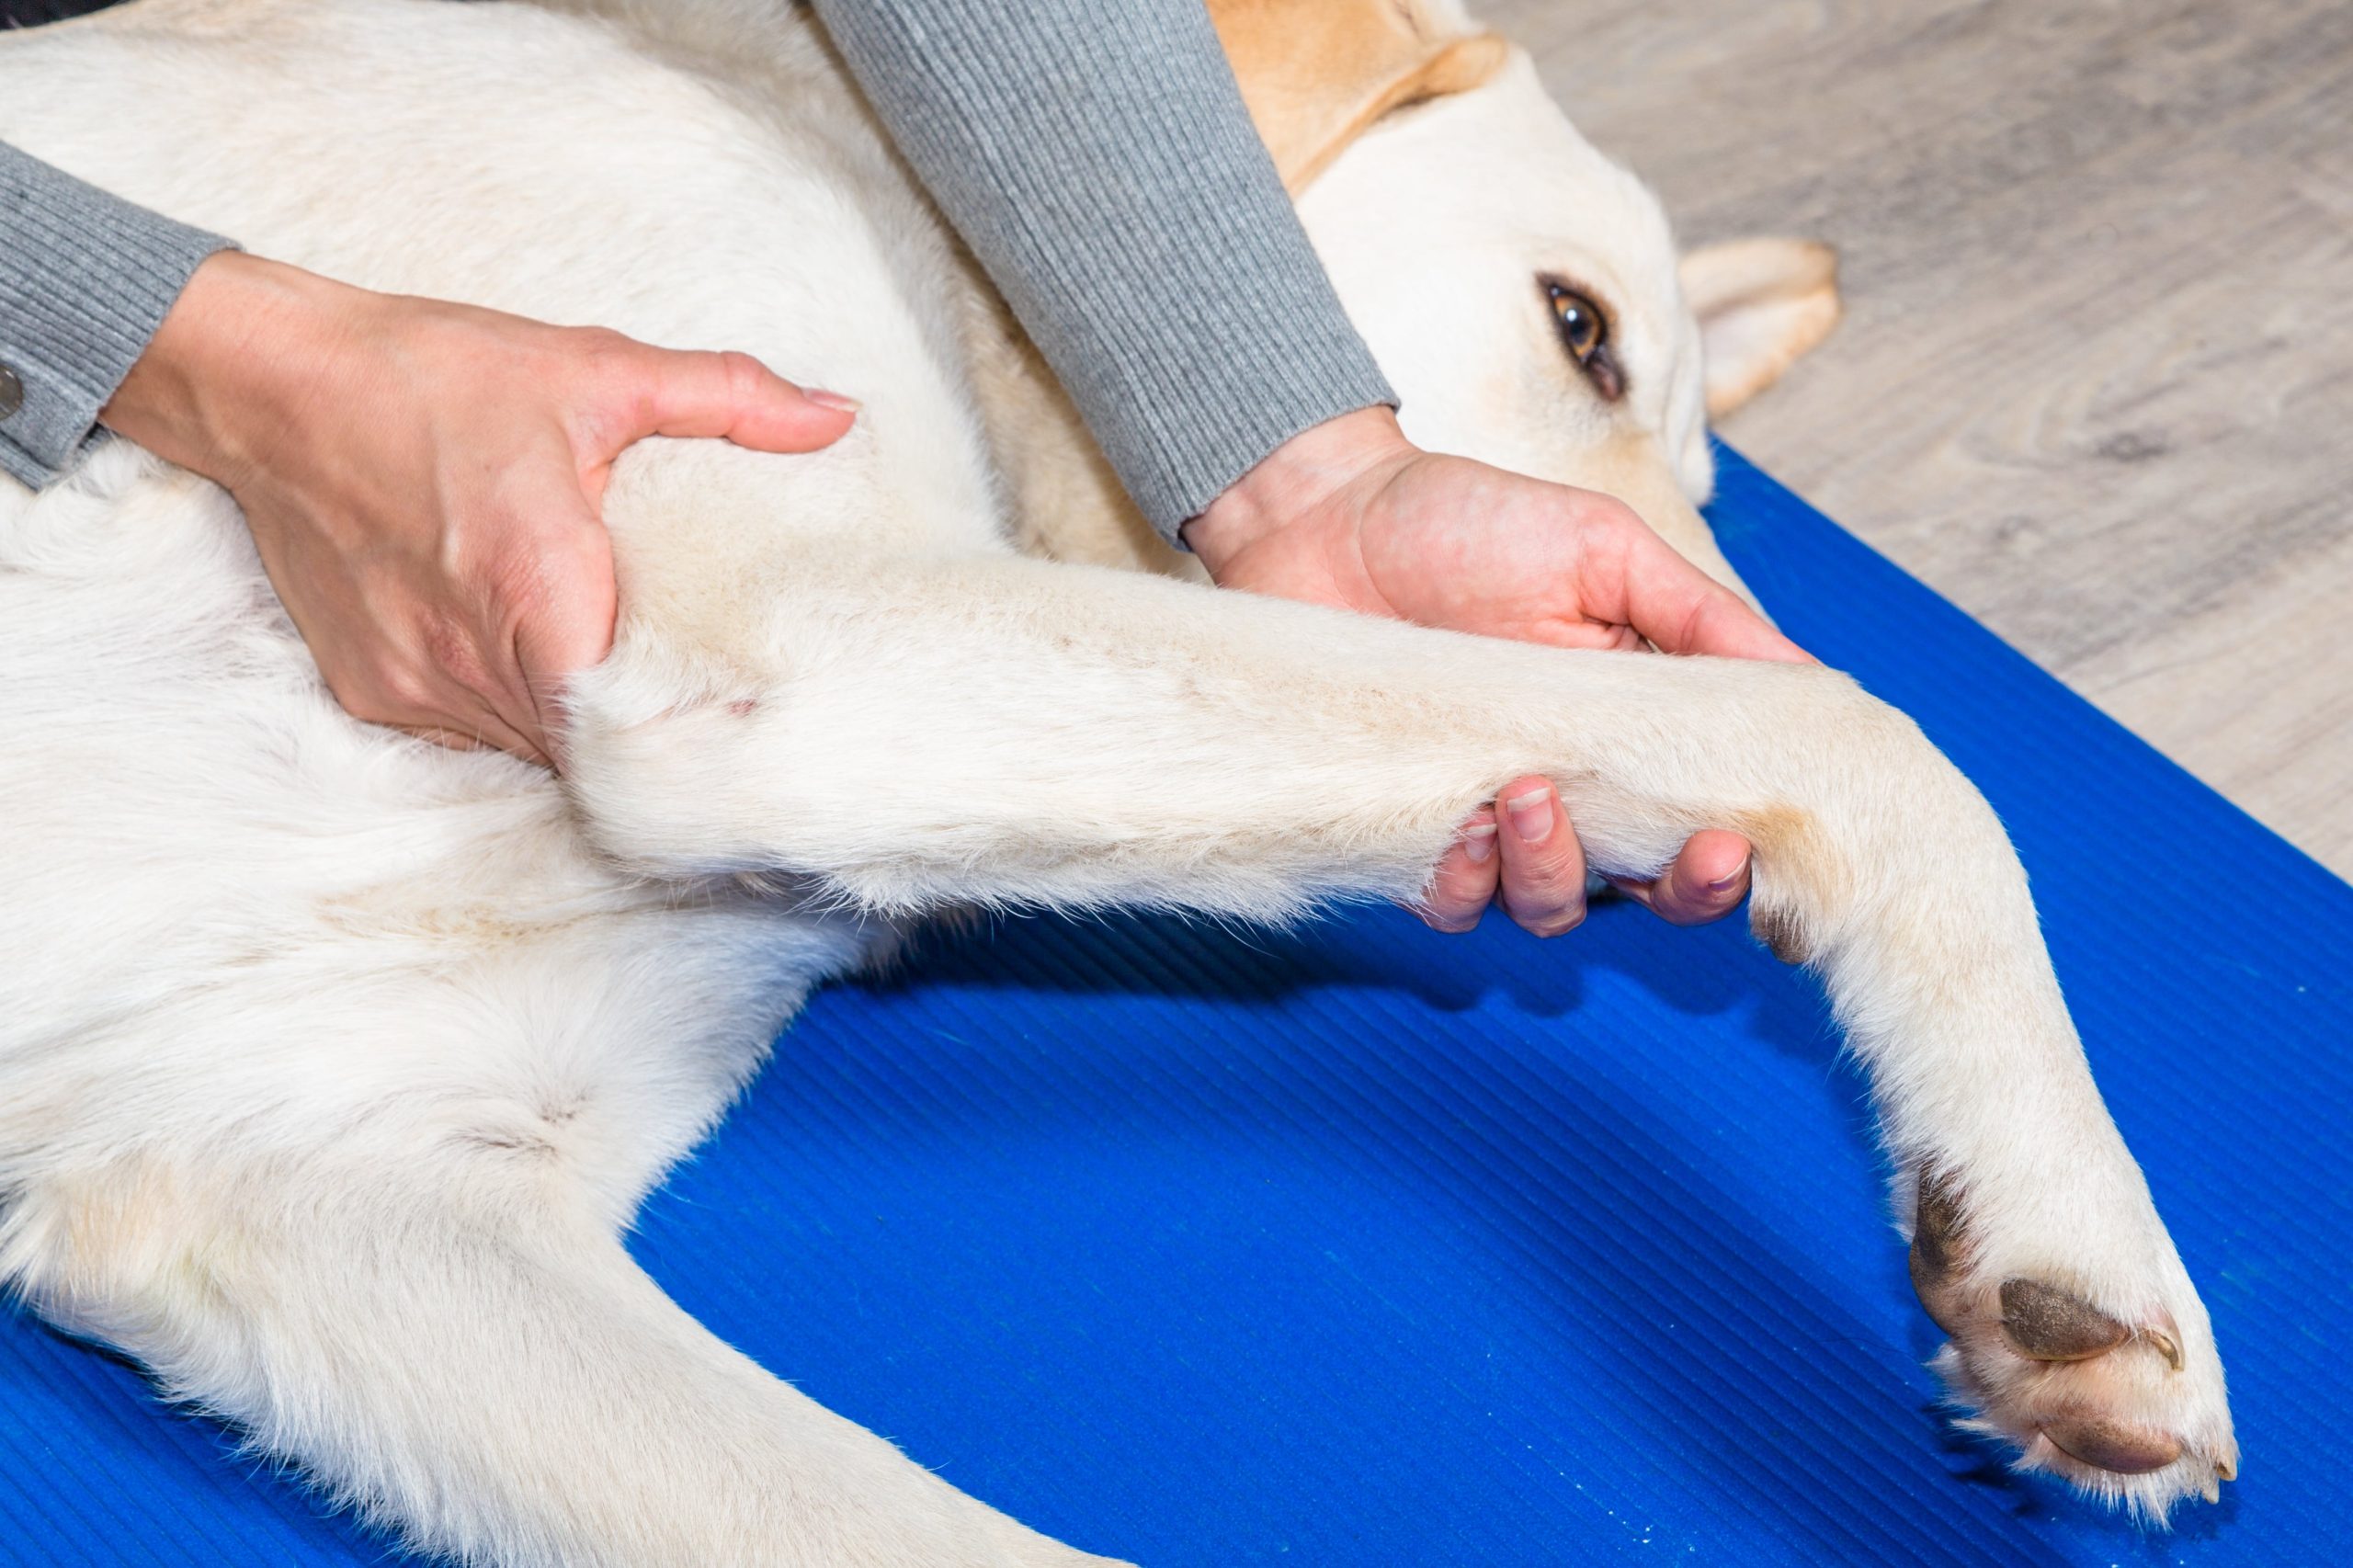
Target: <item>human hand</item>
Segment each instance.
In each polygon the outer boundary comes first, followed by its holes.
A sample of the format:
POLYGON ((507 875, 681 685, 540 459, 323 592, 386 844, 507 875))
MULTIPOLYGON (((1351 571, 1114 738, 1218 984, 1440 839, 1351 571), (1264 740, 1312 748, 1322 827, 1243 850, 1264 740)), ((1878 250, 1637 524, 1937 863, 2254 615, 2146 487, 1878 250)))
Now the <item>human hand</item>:
MULTIPOLYGON (((1219 585, 1449 629, 1565 647, 1637 649, 1805 662, 1807 657, 1733 593, 1687 562, 1619 501, 1413 447, 1388 409, 1368 409, 1330 421, 1287 442, 1187 526, 1186 538, 1219 585)), ((1471 820, 1442 862, 1419 913, 1436 929, 1467 931, 1498 896, 1517 923, 1542 937, 1572 930, 1586 915, 1586 862, 1554 787, 1540 777, 1512 782, 1471 820)), ((1710 829, 1695 835, 1656 881, 1614 884, 1676 924, 1697 924, 1729 914, 1747 893, 1749 846, 1735 834, 1710 829)))
POLYGON ((609 650, 616 606, 611 548, 597 514, 613 459, 644 436, 721 437, 763 451, 797 452, 825 447, 850 429, 857 404, 829 392, 803 392, 744 354, 663 351, 608 331, 551 326, 481 309, 362 290, 242 253, 224 252, 204 262, 101 416, 109 428, 223 485, 243 507, 265 568, 334 694, 354 715, 457 746, 493 745, 542 763, 558 756, 562 683, 609 650))

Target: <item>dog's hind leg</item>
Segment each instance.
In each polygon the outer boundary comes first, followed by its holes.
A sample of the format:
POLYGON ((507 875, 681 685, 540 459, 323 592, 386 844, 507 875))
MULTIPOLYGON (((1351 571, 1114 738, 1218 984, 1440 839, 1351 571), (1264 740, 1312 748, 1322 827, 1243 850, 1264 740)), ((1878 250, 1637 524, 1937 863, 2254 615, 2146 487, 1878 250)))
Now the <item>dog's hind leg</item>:
POLYGON ((1415 896, 1468 812, 1521 773, 1553 777, 1596 869, 1648 877, 1699 827, 1742 829, 1756 845, 1752 923, 1776 950, 1818 970, 1873 1081, 1906 1222, 1919 1210, 1915 1273, 1928 1309, 1955 1336, 1949 1364, 1962 1392, 2035 1463, 2150 1511, 2230 1476, 2236 1462, 2221 1366, 2204 1312, 2092 1081, 2043 948, 2023 874, 1990 808, 1909 722, 1822 667, 1550 650, 1455 635, 1121 574, 997 556, 948 562, 797 563, 760 603, 757 625, 691 651, 626 618, 616 656, 578 687, 571 779, 594 832, 624 858, 668 871, 764 867, 808 875, 845 900, 890 911, 977 900, 1068 907, 1129 903, 1277 916, 1332 895, 1415 896))
POLYGON ((635 1267, 605 1219, 566 1192, 550 1149, 506 1139, 449 1154, 428 1180, 388 1159, 308 1160, 236 1173, 200 1164, 139 1161, 35 1194, 14 1217, 12 1249, 30 1297, 52 1318, 132 1354, 175 1395, 211 1410, 419 1549, 501 1568, 1113 1568, 1040 1537, 958 1492, 881 1440, 821 1408, 704 1331, 635 1267))

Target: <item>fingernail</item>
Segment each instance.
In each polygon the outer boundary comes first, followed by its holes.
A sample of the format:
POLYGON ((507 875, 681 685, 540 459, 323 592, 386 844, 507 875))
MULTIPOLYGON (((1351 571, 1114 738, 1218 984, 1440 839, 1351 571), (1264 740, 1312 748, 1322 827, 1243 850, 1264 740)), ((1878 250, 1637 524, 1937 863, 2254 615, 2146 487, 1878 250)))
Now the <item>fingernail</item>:
POLYGON ((822 389, 803 389, 803 396, 809 401, 829 408, 854 414, 859 412, 863 405, 859 400, 842 393, 822 389))
POLYGON ((1495 851, 1497 824, 1491 821, 1473 824, 1464 829, 1462 842, 1466 856, 1473 863, 1483 863, 1492 857, 1495 851))
POLYGON ((1550 789, 1531 791, 1506 801, 1505 806, 1517 832, 1525 841, 1540 841, 1551 833, 1552 823, 1550 789))
POLYGON ((1711 892, 1721 893, 1731 891, 1738 885, 1744 873, 1737 870, 1728 876, 1710 882, 1707 886, 1711 892))

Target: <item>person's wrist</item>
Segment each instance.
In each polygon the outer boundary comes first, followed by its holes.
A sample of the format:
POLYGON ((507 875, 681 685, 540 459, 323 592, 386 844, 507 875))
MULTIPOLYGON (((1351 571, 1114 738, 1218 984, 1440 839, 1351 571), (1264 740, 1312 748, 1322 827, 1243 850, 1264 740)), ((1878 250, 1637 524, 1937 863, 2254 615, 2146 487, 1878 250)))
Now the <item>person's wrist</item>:
POLYGON ((1329 419, 1290 438, 1251 469, 1183 527, 1183 538, 1213 577, 1221 577, 1223 567, 1260 540, 1322 510, 1338 494, 1418 455, 1390 407, 1376 404, 1329 419))
POLYGON ((352 304, 367 293, 290 266, 235 251, 222 251, 199 265, 141 357, 100 414, 104 426, 168 459, 233 488, 283 431, 283 420, 305 403, 305 389, 316 384, 339 338, 349 332, 352 304))

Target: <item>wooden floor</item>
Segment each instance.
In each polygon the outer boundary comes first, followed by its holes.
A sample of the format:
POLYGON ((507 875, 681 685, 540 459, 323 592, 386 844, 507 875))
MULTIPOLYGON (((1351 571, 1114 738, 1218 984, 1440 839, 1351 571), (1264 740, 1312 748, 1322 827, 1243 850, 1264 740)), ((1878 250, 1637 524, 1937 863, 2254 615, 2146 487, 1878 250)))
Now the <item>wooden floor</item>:
MULTIPOLYGON (((1841 248, 1849 315, 1824 350, 1725 429, 1735 444, 2107 710, 2342 875, 2353 876, 2353 5, 2333 0, 1486 0, 1479 14, 1534 50, 1554 93, 1590 137, 1651 179, 1691 242, 1767 231, 1820 236, 1841 248)), ((2164 865, 2198 859, 2194 844, 2122 847, 2164 865)))

